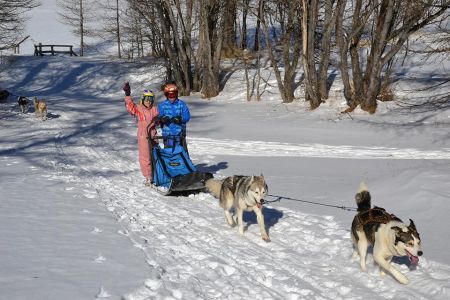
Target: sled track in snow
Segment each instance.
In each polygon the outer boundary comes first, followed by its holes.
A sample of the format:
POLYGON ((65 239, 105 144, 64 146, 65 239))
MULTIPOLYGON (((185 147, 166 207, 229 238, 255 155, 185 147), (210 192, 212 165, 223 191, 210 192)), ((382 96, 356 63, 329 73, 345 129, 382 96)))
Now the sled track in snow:
MULTIPOLYGON (((401 286, 391 278, 379 279, 378 268, 368 259, 369 273, 360 272, 358 261, 350 259, 352 251, 348 228, 344 228, 330 216, 309 215, 287 209, 267 207, 264 213, 272 243, 262 241, 252 213, 243 218, 247 223, 245 236, 239 236, 237 228, 231 228, 226 223, 223 211, 211 195, 202 193, 186 197, 166 197, 142 185, 134 147, 130 147, 126 150, 115 148, 122 143, 119 139, 105 131, 94 137, 85 135, 76 139, 64 138, 71 133, 55 127, 54 152, 55 176, 63 180, 80 182, 85 185, 84 196, 102 202, 124 229, 117 234, 127 235, 135 246, 145 253, 151 271, 140 288, 125 295, 123 299, 159 299, 170 298, 203 299, 360 299, 361 295, 372 294, 374 299, 425 299, 431 294, 438 295, 443 292, 435 289, 437 280, 444 289, 450 288, 446 278, 436 279, 437 275, 450 273, 447 266, 423 260, 417 270, 409 271, 405 265, 399 266, 412 282, 431 283, 429 290, 423 291, 413 286, 401 286)), ((361 147, 336 147, 321 145, 298 145, 260 142, 247 142, 190 138, 190 151, 196 155, 284 156, 353 158, 360 153, 361 147)), ((377 148, 367 148, 364 155, 377 158, 394 158, 377 148)), ((409 152, 409 159, 418 159, 420 153, 424 160, 448 153, 409 152)), ((404 150, 397 149, 399 155, 404 150)))
POLYGON ((354 159, 436 159, 450 160, 450 149, 445 148, 441 150, 420 150, 412 148, 367 147, 361 146, 338 145, 336 146, 320 144, 299 144, 253 141, 225 140, 219 140, 204 138, 192 137, 188 139, 190 151, 198 155, 219 155, 242 156, 267 157, 304 157, 327 158, 354 159))

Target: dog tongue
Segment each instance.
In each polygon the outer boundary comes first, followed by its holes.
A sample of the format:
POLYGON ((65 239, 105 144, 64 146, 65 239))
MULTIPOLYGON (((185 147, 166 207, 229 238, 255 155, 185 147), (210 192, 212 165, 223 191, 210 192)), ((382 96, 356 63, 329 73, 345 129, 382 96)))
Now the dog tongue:
POLYGON ((257 202, 256 204, 258 208, 260 208, 264 205, 261 203, 257 202))
POLYGON ((413 265, 417 265, 419 261, 419 258, 416 256, 412 256, 411 255, 410 260, 413 265))
POLYGON ((418 256, 415 256, 409 253, 407 253, 410 261, 412 263, 410 264, 417 265, 419 261, 419 260, 418 256))

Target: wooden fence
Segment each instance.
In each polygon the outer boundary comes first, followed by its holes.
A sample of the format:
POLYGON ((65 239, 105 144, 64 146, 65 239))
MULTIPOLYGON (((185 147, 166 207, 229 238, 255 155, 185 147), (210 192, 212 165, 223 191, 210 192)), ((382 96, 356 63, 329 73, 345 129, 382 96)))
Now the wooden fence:
POLYGON ((44 54, 49 54, 54 55, 57 53, 70 54, 70 56, 77 56, 77 55, 73 50, 73 46, 71 45, 44 45, 40 43, 38 45, 34 45, 35 49, 34 54, 36 56, 44 56, 44 54))
POLYGON ((20 45, 31 36, 27 35, 29 36, 27 36, 17 43, 12 46, 13 50, 14 50, 14 54, 20 54, 20 45))

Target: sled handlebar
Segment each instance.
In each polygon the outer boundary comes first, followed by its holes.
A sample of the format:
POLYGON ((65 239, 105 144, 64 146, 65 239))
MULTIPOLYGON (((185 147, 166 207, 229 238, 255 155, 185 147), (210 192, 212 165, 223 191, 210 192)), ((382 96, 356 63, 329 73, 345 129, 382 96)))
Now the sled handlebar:
POLYGON ((157 136, 152 136, 149 138, 154 139, 171 139, 180 138, 184 138, 187 136, 183 135, 170 135, 166 136, 156 135, 157 136))

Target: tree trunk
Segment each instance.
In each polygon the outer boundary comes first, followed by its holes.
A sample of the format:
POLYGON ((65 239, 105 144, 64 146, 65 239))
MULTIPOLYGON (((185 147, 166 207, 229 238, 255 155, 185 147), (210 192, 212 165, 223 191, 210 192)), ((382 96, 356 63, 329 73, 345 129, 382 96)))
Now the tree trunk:
POLYGON ((270 37, 269 29, 265 17, 264 8, 264 4, 260 6, 261 16, 261 22, 270 59, 277 81, 277 83, 282 99, 284 103, 291 103, 294 99, 294 92, 293 88, 294 84, 295 72, 299 57, 300 49, 300 41, 297 34, 295 34, 295 26, 299 27, 298 18, 298 11, 295 5, 290 5, 287 12, 288 16, 287 27, 286 26, 281 40, 283 52, 284 74, 283 78, 276 58, 274 52, 275 52, 270 37), (293 41, 293 50, 291 51, 292 44, 291 41, 293 41))
POLYGON ((121 58, 121 45, 120 28, 119 10, 119 0, 116 0, 116 30, 117 36, 116 34, 117 39, 118 55, 119 58, 121 58))
POLYGON ((257 20, 255 29, 254 44, 253 50, 256 52, 259 51, 259 37, 261 22, 261 14, 263 10, 264 0, 259 0, 258 5, 258 9, 257 20))
POLYGON ((284 75, 284 83, 286 98, 288 102, 292 102, 294 99, 294 88, 295 76, 299 59, 300 57, 301 41, 296 29, 300 26, 300 21, 299 10, 294 7, 289 7, 289 10, 287 12, 287 23, 284 34, 282 39, 283 49, 283 57, 285 70, 284 75))
POLYGON ((81 0, 79 0, 79 5, 80 13, 79 18, 80 16, 80 56, 84 56, 84 25, 83 6, 83 1, 81 0))
POLYGON ((338 0, 338 21, 336 27, 336 39, 340 54, 340 68, 344 86, 344 95, 351 110, 360 105, 363 110, 374 113, 377 107, 377 99, 380 94, 383 82, 389 74, 390 62, 405 42, 411 33, 423 27, 444 13, 449 8, 443 4, 435 6, 436 2, 388 0, 381 0, 376 3, 369 2, 369 6, 362 0, 355 0, 352 8, 351 30, 347 33, 348 41, 344 37, 343 19, 346 0, 338 0), (361 50, 360 42, 363 35, 370 37, 370 44, 365 46, 369 52, 366 62, 362 60, 359 54, 361 50), (351 66, 353 79, 349 79, 347 60, 348 54, 351 59, 351 66), (374 20, 372 28, 367 26, 368 20, 374 20))
POLYGON ((302 43, 303 47, 303 66, 305 78, 305 88, 306 98, 310 103, 311 108, 314 109, 320 106, 321 100, 317 88, 318 84, 315 66, 315 58, 314 53, 315 49, 314 45, 317 20, 318 0, 302 0, 302 35, 303 39, 302 43))
POLYGON ((225 5, 224 16, 223 42, 223 47, 222 47, 225 57, 232 57, 235 55, 236 41, 236 32, 235 28, 236 14, 237 7, 236 6, 236 0, 227 0, 225 5))
MULTIPOLYGON (((162 27, 164 38, 164 47, 172 68, 173 75, 179 90, 180 95, 189 95, 191 91, 192 74, 191 65, 186 47, 190 47, 190 45, 186 45, 183 41, 178 35, 180 31, 178 25, 177 20, 174 15, 169 0, 164 0, 163 3, 164 7, 156 6, 159 12, 160 20, 168 25, 162 27), (171 38, 173 38, 173 49, 172 47, 171 38), (172 32, 172 35, 169 33, 172 32)), ((181 34, 183 35, 184 31, 182 30, 181 34)))
POLYGON ((246 49, 247 47, 247 17, 249 8, 249 4, 250 0, 243 0, 242 19, 241 39, 240 45, 241 49, 246 49))
POLYGON ((344 88, 344 96, 350 109, 351 110, 355 109, 358 104, 355 100, 353 90, 351 87, 350 78, 348 70, 348 42, 344 34, 344 28, 343 23, 345 10, 346 0, 337 0, 337 5, 336 9, 337 13, 336 26, 336 41, 337 47, 339 51, 340 60, 339 66, 342 80, 344 88))
POLYGON ((333 13, 333 8, 334 0, 325 0, 324 2, 325 10, 325 20, 323 26, 322 39, 321 48, 321 52, 318 83, 319 87, 318 88, 319 95, 322 102, 328 98, 329 87, 328 86, 328 72, 330 59, 331 47, 331 38, 330 38, 332 30, 335 25, 337 13, 333 13))
MULTIPOLYGON (((220 59, 222 50, 223 32, 217 32, 214 30, 223 30, 224 22, 224 16, 218 16, 210 15, 214 8, 218 8, 214 5, 220 5, 220 3, 213 0, 201 0, 199 23, 199 30, 200 34, 199 39, 199 50, 198 54, 201 58, 202 78, 202 83, 201 92, 205 98, 210 98, 218 95, 220 90, 219 74, 220 70, 220 59), (218 26, 214 26, 213 21, 214 18, 220 19, 222 23, 218 26), (213 43, 212 39, 215 37, 216 39, 213 43)), ((220 9, 214 13, 220 14, 220 9)))

